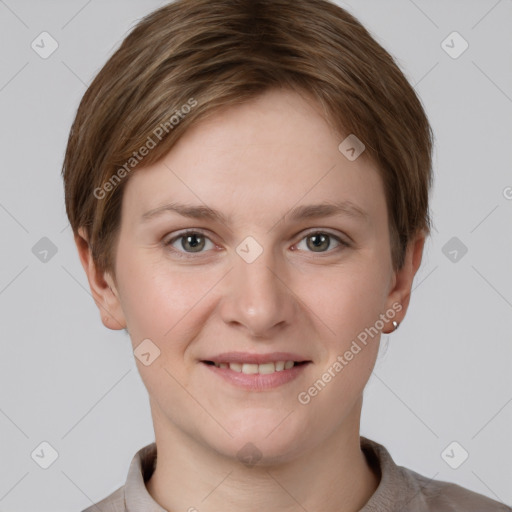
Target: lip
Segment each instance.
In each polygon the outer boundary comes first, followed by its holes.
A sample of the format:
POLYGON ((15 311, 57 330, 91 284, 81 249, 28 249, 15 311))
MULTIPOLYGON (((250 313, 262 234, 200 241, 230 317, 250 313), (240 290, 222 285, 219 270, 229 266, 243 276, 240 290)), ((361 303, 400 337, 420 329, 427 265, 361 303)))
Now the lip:
MULTIPOLYGON (((250 391, 263 391, 276 388, 292 381, 300 376, 311 363, 311 360, 305 363, 291 368, 269 374, 246 374, 237 372, 227 368, 219 368, 202 360, 200 364, 216 378, 218 377, 223 379, 232 385, 250 391)), ((262 363, 277 360, 275 359, 268 359, 270 356, 275 358, 275 354, 263 356, 267 359, 262 363)), ((245 358, 243 362, 249 362, 245 358)), ((233 360, 229 362, 240 362, 233 360)), ((290 361, 295 359, 286 359, 290 361)), ((218 362, 226 362, 225 360, 218 362)))
POLYGON ((276 352, 264 354, 259 354, 244 352, 226 352, 220 354, 202 359, 202 362, 210 361, 216 363, 228 363, 251 364, 262 364, 270 362, 283 361, 306 362, 311 362, 308 358, 295 353, 283 352, 276 352))

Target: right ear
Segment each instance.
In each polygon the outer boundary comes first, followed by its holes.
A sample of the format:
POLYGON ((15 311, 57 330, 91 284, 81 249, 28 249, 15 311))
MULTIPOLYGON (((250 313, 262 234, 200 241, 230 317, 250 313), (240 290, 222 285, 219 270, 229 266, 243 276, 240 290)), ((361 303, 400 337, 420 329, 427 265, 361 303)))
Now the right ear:
POLYGON ((92 257, 92 254, 84 228, 81 226, 78 230, 78 234, 74 236, 80 260, 87 276, 92 296, 99 310, 101 319, 105 327, 114 330, 126 329, 126 322, 119 298, 119 294, 109 273, 107 272, 102 273, 98 271, 92 257))

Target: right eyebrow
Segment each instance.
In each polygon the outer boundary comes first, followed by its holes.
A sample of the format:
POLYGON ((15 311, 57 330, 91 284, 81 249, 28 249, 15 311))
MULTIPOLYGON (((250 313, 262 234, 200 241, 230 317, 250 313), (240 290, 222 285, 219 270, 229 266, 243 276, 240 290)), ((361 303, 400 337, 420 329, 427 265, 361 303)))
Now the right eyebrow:
POLYGON ((190 205, 172 202, 156 208, 144 213, 141 217, 141 222, 146 222, 165 213, 174 212, 182 216, 197 219, 203 219, 221 222, 221 223, 226 224, 228 219, 220 212, 209 207, 201 205, 190 205))

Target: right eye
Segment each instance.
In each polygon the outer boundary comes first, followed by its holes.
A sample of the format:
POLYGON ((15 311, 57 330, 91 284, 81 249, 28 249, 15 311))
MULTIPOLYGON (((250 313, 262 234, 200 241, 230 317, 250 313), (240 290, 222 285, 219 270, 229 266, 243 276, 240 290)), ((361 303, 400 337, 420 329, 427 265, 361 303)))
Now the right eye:
POLYGON ((208 241, 214 246, 213 242, 201 232, 196 230, 187 230, 163 243, 165 246, 170 248, 171 251, 178 253, 181 255, 185 254, 185 257, 189 257, 188 254, 202 253, 208 241), (175 242, 179 242, 179 248, 174 247, 175 242))

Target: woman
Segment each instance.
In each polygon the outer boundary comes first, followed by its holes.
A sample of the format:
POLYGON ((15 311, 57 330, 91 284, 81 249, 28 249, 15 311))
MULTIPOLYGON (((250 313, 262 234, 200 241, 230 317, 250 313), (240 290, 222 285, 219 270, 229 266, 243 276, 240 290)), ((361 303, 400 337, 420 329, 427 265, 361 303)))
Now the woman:
POLYGON ((323 0, 222 1, 182 0, 163 7, 141 20, 100 72, 84 95, 71 131, 63 169, 67 210, 82 264, 105 327, 128 331, 142 380, 148 390, 156 440, 134 456, 125 485, 88 510, 136 511, 304 510, 371 511, 511 510, 502 504, 454 484, 433 480, 395 464, 384 446, 359 435, 363 391, 375 364, 381 332, 392 333, 402 322, 408 308, 412 284, 430 228, 429 193, 432 183, 432 132, 421 103, 392 58, 348 12, 323 0))

